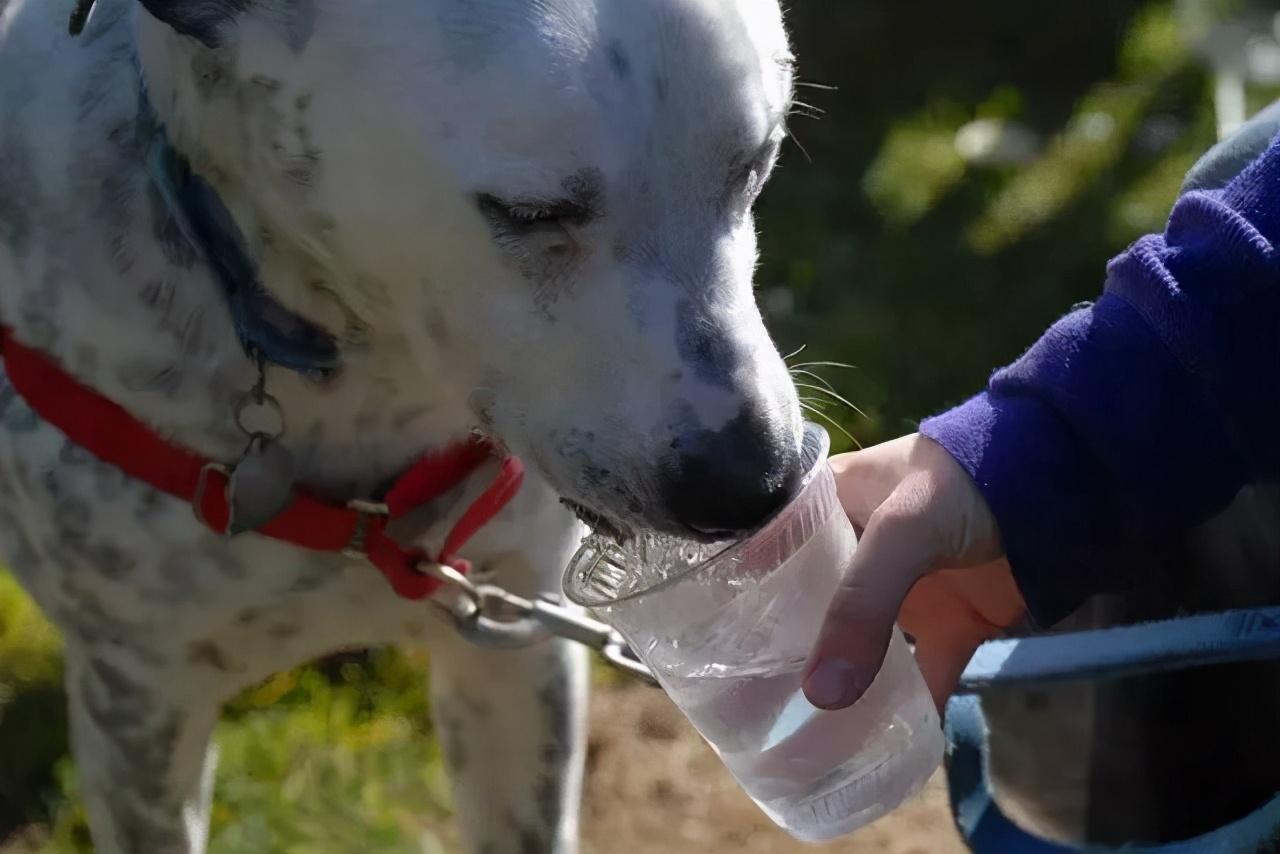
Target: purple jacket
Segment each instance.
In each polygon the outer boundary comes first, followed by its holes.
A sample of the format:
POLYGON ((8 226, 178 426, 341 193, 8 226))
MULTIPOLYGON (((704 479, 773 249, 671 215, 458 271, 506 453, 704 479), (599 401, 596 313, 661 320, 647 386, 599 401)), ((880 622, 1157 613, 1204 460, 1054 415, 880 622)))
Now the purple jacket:
POLYGON ((986 392, 922 425, 922 432, 942 444, 971 475, 997 517, 1014 574, 1037 623, 1055 623, 1095 593, 1119 593, 1140 584, 1154 557, 1181 542, 1190 529, 1225 508, 1244 485, 1280 478, 1280 141, 1279 137, 1222 189, 1189 191, 1178 200, 1163 234, 1143 237, 1109 265, 1105 291, 1097 302, 1061 318, 1018 362, 995 373, 986 392))

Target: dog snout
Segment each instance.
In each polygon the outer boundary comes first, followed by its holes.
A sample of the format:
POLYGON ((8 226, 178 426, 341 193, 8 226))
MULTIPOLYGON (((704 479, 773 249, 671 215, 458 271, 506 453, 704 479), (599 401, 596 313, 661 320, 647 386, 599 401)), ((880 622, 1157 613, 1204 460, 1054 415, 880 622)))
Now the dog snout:
POLYGON ((719 430, 692 428, 681 431, 671 445, 676 454, 662 482, 663 499, 674 521, 689 532, 705 538, 730 539, 750 533, 776 513, 797 493, 803 475, 800 455, 792 436, 783 425, 771 424, 759 408, 748 408, 719 430))

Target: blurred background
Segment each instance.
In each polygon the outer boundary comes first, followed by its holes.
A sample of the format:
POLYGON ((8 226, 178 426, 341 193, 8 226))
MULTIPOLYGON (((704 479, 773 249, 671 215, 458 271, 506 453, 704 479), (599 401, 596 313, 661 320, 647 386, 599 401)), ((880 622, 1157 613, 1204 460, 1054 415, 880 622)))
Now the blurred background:
MULTIPOLYGON (((917 422, 980 389, 991 370, 1012 360, 1054 319, 1101 289, 1106 261, 1143 233, 1161 229, 1185 172, 1219 135, 1280 95, 1279 0, 1082 0, 1066 3, 990 0, 961 4, 933 0, 862 0, 844 3, 795 3, 789 14, 802 81, 784 162, 761 202, 760 302, 784 352, 793 354, 805 398, 829 421, 837 450, 914 431, 917 422)), ((221 753, 211 852, 454 852, 448 794, 423 688, 427 657, 410 652, 378 651, 335 658, 273 679, 245 694, 228 712, 218 734, 221 753)), ((669 854, 805 850, 773 830, 728 780, 710 753, 660 695, 601 674, 595 700, 584 835, 585 854, 669 854)), ((0 569, 0 854, 88 851, 87 835, 68 758, 57 636, 0 569)), ((832 852, 959 852, 937 786, 902 812, 824 850, 832 852)))

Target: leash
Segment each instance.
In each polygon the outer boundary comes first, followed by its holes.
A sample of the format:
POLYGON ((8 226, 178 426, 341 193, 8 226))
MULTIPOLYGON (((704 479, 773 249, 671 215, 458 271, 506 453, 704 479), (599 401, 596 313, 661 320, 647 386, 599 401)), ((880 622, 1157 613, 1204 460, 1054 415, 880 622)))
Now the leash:
POLYGON ((987 722, 980 694, 989 689, 1082 680, 1106 680, 1220 664, 1280 659, 1280 608, 1261 608, 1191 616, 1137 625, 1048 636, 991 641, 979 648, 962 676, 958 690, 946 706, 945 727, 947 742, 947 778, 952 814, 957 827, 971 851, 980 854, 1224 854, 1271 851, 1280 837, 1280 795, 1236 821, 1194 839, 1160 845, 1078 846, 1045 840, 1020 827, 1004 812, 995 798, 987 722))
MULTIPOLYGON (((632 656, 621 636, 606 625, 548 598, 528 600, 494 585, 475 585, 468 577, 471 565, 457 553, 515 497, 523 481, 523 466, 516 456, 505 457, 494 480, 466 510, 447 534, 440 554, 433 557, 418 549, 402 546, 387 533, 388 524, 448 493, 495 456, 492 444, 474 437, 423 457, 399 477, 381 501, 354 500, 342 505, 329 504, 300 489, 292 489, 281 509, 262 525, 247 530, 310 551, 336 553, 365 560, 379 571, 399 596, 414 601, 426 599, 447 585, 460 594, 452 604, 428 599, 449 618, 460 635, 473 644, 493 648, 525 648, 558 636, 599 652, 612 667, 656 685, 647 668, 632 656)), ((44 354, 19 342, 8 327, 0 325, 0 355, 10 384, 32 410, 76 444, 135 479, 190 505, 200 523, 220 536, 234 536, 234 498, 236 467, 212 461, 165 439, 115 403, 74 379, 44 354)))
POLYGON ((978 648, 962 675, 956 694, 972 694, 999 687, 1009 687, 1077 680, 1104 680, 1226 663, 1280 659, 1280 607, 1198 615, 1127 626, 1043 636, 990 641, 978 648))

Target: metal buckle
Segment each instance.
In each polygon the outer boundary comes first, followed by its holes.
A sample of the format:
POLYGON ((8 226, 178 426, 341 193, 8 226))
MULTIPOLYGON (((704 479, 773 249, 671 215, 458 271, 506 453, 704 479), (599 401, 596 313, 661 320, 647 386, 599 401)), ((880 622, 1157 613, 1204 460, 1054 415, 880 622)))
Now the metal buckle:
MULTIPOLYGON (((229 483, 233 472, 229 467, 217 462, 208 462, 201 468, 198 478, 195 493, 192 500, 192 506, 193 514, 199 523, 212 530, 212 526, 204 515, 202 505, 208 486, 209 477, 213 472, 222 475, 229 483)), ((226 536, 229 531, 225 530, 215 532, 222 536, 226 536)))
POLYGON ((373 518, 390 519, 390 508, 384 503, 358 499, 347 502, 347 508, 357 513, 357 519, 356 526, 348 543, 341 552, 344 556, 354 559, 367 559, 367 539, 373 518))
POLYGON ((421 561, 414 568, 420 573, 434 579, 443 585, 452 587, 459 591, 467 602, 469 606, 467 614, 483 612, 485 604, 485 596, 466 575, 449 565, 431 561, 421 561))

